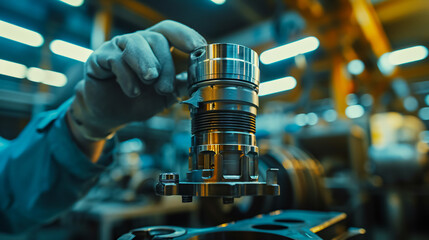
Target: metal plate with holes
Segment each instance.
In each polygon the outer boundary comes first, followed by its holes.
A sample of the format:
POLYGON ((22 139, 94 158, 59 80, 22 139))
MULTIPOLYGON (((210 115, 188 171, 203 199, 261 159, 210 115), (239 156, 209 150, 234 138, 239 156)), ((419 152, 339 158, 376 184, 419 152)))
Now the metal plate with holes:
POLYGON ((230 223, 226 223, 215 227, 207 228, 185 228, 169 226, 147 227, 135 229, 120 237, 119 240, 138 240, 161 239, 190 240, 234 240, 238 239, 255 240, 279 240, 302 239, 355 239, 365 233, 365 229, 355 228, 351 228, 347 229, 345 222, 347 214, 335 212, 321 212, 297 210, 289 210, 287 211, 275 211, 265 215, 259 215, 253 218, 230 223))

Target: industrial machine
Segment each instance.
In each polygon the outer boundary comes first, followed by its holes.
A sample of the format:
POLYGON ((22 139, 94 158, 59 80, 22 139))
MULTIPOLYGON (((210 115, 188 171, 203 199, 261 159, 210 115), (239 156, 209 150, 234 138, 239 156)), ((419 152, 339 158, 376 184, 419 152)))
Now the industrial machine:
POLYGON ((189 88, 190 99, 184 102, 189 105, 192 121, 192 144, 189 157, 189 171, 186 177, 186 181, 180 181, 178 173, 164 173, 160 175, 160 181, 156 188, 159 195, 182 195, 182 202, 191 202, 193 196, 208 197, 223 197, 223 203, 232 203, 234 199, 242 196, 269 195, 279 195, 279 188, 277 181, 277 169, 268 169, 266 173, 266 182, 260 182, 258 176, 258 148, 256 144, 255 129, 255 120, 258 108, 259 62, 257 53, 246 47, 234 44, 211 44, 196 50, 190 55, 189 88))

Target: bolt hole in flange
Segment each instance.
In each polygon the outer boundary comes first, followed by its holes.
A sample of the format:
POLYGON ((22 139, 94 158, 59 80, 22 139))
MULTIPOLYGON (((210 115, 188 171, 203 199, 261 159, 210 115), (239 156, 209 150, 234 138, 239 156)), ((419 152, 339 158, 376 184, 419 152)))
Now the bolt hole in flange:
POLYGON ((262 224, 258 225, 254 225, 251 227, 257 229, 262 230, 284 230, 288 228, 287 226, 278 225, 272 224, 262 224))
POLYGON ((304 223, 304 221, 303 220, 293 219, 276 219, 275 222, 286 223, 293 224, 304 223))
POLYGON ((182 228, 176 227, 162 226, 158 226, 156 227, 149 227, 137 229, 132 231, 131 233, 137 237, 136 240, 150 240, 155 238, 156 236, 156 239, 170 239, 175 237, 179 237, 185 234, 186 230, 182 228))
POLYGON ((225 231, 223 232, 213 232, 199 235, 186 239, 189 240, 236 240, 240 239, 253 240, 294 240, 291 238, 274 234, 270 233, 257 232, 249 231, 225 231))

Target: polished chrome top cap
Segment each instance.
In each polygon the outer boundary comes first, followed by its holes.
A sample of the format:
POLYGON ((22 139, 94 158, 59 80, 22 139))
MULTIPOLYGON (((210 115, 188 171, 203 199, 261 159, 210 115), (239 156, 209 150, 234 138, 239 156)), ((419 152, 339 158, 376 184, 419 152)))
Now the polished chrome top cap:
POLYGON ((209 44, 196 50, 190 54, 190 61, 189 82, 191 86, 201 82, 213 80, 237 80, 250 83, 257 87, 259 84, 259 61, 257 53, 251 49, 241 45, 226 43, 218 43, 214 44, 209 44))

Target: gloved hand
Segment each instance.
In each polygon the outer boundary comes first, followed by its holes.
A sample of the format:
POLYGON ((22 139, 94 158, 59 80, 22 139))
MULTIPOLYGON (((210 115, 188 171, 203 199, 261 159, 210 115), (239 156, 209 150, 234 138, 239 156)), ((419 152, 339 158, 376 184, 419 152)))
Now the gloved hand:
POLYGON ((206 40, 194 30, 177 22, 168 20, 157 24, 148 29, 116 37, 105 43, 92 54, 86 62, 84 80, 77 85, 76 95, 69 110, 71 121, 72 129, 76 129, 86 138, 90 140, 99 140, 110 137, 120 128, 129 122, 146 120, 177 101, 178 89, 178 83, 175 79, 175 70, 170 50, 172 46, 184 52, 189 53, 195 49, 206 44, 206 40))

